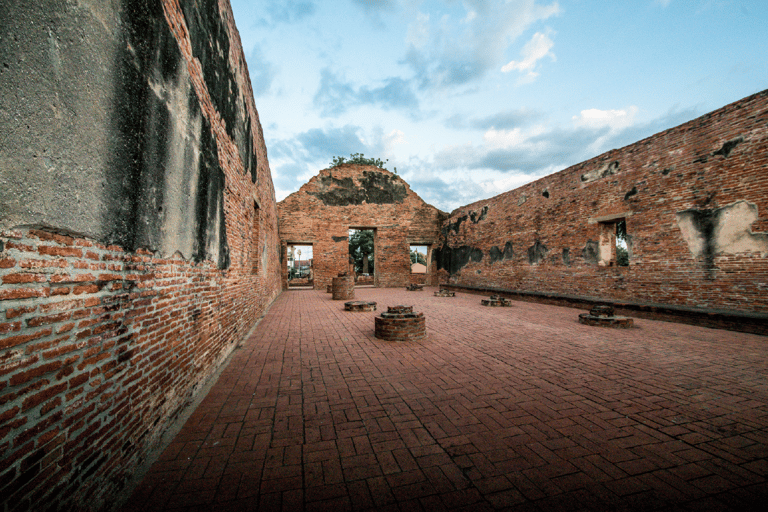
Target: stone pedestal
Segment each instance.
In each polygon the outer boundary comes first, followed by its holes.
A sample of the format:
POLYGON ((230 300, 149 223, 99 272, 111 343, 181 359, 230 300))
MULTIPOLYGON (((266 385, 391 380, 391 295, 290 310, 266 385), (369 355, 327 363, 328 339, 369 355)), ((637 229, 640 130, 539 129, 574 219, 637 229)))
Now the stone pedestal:
POLYGON ((375 336, 380 339, 399 342, 423 339, 426 335, 426 327, 424 313, 414 313, 412 306, 405 306, 399 305, 388 307, 388 311, 375 318, 375 336))
POLYGON ((365 312, 376 311, 377 302, 359 301, 351 301, 346 303, 344 308, 346 311, 361 312, 365 312))
POLYGON ((614 308, 611 306, 604 306, 594 306, 589 313, 584 313, 579 315, 579 322, 586 325, 607 327, 620 328, 631 328, 633 325, 633 319, 626 317, 614 315, 614 308))
POLYGON ((485 306, 494 307, 512 307, 512 301, 503 297, 498 296, 494 295, 487 299, 481 299, 481 305, 485 306))

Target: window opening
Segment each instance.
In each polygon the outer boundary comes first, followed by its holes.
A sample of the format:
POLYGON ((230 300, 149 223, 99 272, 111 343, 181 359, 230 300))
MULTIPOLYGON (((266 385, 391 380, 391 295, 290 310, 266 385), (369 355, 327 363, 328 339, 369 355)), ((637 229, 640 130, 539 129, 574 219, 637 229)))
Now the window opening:
POLYGON ((625 219, 621 218, 599 223, 600 235, 599 249, 600 255, 600 264, 604 266, 629 266, 629 248, 628 243, 629 239, 625 219))
POLYGON ((309 286, 313 284, 313 245, 307 245, 289 244, 286 251, 287 255, 288 286, 309 286))
POLYGON ((626 223, 625 219, 620 219, 615 223, 616 227, 616 266, 629 266, 629 254, 627 240, 626 223))
POLYGON ((373 284, 373 278, 375 270, 375 231, 372 229, 353 229, 349 229, 349 251, 350 263, 353 267, 356 282, 359 282, 361 277, 366 284, 373 284))
POLYGON ((426 245, 410 245, 410 251, 411 273, 414 274, 426 274, 428 267, 428 261, 429 247, 426 245))
POLYGON ((252 222, 251 237, 251 273, 256 275, 259 271, 259 263, 261 254, 259 250, 260 240, 260 209, 258 203, 254 202, 254 210, 252 222))

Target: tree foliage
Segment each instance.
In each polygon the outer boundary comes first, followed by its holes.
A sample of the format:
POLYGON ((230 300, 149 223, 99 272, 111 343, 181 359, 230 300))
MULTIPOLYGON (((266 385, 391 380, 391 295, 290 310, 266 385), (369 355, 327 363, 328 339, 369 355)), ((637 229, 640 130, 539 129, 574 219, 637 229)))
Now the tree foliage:
POLYGON ((418 263, 422 264, 426 266, 426 257, 421 253, 417 251, 412 251, 410 252, 411 264, 418 263))
MULTIPOLYGON (((384 166, 388 160, 383 160, 376 158, 367 158, 361 153, 355 153, 350 155, 349 159, 342 156, 334 156, 332 159, 331 167, 335 167, 345 164, 368 165, 386 169, 384 166)), ((395 172, 396 174, 396 167, 395 172)))
POLYGON ((370 230, 357 230, 350 236, 349 245, 349 256, 353 259, 355 267, 355 271, 359 273, 363 272, 363 262, 364 256, 368 255, 368 272, 373 274, 374 264, 374 231, 370 230))
POLYGON ((629 266, 629 253, 627 247, 627 243, 626 220, 622 220, 616 223, 616 238, 617 242, 616 247, 616 262, 617 266, 629 266))

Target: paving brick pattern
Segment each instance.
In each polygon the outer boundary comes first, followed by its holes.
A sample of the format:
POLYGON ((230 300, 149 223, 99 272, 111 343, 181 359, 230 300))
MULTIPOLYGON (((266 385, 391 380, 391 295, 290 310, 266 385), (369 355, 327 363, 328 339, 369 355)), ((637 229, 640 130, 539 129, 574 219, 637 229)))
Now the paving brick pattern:
POLYGON ((756 507, 768 497, 768 343, 767 337, 636 318, 634 329, 619 330, 579 325, 577 309, 518 302, 511 308, 483 308, 479 296, 459 293, 452 299, 371 287, 355 291, 358 299, 376 301, 381 306, 407 304, 426 315, 428 336, 419 342, 395 343, 374 339, 374 313, 350 313, 323 291, 288 291, 279 296, 254 334, 239 348, 217 383, 136 490, 124 510, 676 510, 744 510, 756 507))

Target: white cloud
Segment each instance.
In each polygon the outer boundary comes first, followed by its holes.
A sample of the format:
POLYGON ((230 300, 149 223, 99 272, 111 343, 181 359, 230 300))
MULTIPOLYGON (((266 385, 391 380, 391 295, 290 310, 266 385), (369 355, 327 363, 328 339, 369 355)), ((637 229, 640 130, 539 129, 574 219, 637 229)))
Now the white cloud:
POLYGON ((511 43, 520 36, 533 24, 559 14, 560 8, 556 1, 548 5, 538 5, 535 0, 466 0, 460 4, 464 9, 458 8, 446 13, 439 6, 446 8, 455 7, 457 3, 420 5, 434 9, 428 15, 420 12, 410 26, 406 40, 408 49, 402 62, 413 69, 416 79, 422 88, 459 86, 478 80, 488 72, 504 62, 504 55, 511 43))
POLYGON ((395 146, 403 144, 408 144, 405 138, 405 134, 402 130, 394 129, 383 137, 383 142, 384 150, 386 154, 391 154, 393 151, 395 146))
POLYGON ((416 21, 409 26, 406 38, 406 43, 417 49, 422 49, 427 43, 429 39, 429 15, 419 12, 416 17, 416 21))
POLYGON ((505 73, 515 70, 522 72, 526 72, 529 79, 535 78, 539 74, 533 70, 537 66, 538 61, 548 56, 554 61, 557 57, 550 51, 555 44, 546 33, 538 32, 524 46, 521 52, 522 60, 518 61, 512 61, 502 67, 501 71, 505 73))
POLYGON ((579 116, 572 116, 575 123, 578 127, 598 128, 608 127, 612 130, 620 130, 633 125, 635 116, 639 110, 636 106, 632 106, 623 110, 606 110, 592 109, 582 110, 579 116))

